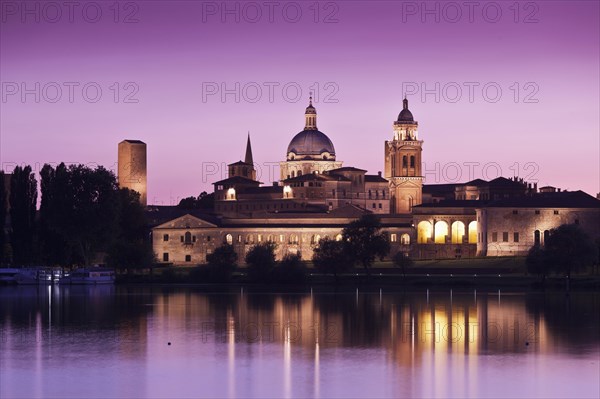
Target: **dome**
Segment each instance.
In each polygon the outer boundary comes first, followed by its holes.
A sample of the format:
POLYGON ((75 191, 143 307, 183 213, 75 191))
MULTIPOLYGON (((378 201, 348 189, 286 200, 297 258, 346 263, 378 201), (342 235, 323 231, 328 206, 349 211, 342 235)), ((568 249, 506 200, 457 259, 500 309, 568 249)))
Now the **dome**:
POLYGON ((411 112, 408 108, 408 100, 405 98, 403 101, 403 108, 398 117, 397 121, 400 122, 414 122, 414 118, 411 112))
POLYGON ((403 122, 414 122, 414 119, 412 113, 407 109, 403 109, 400 113, 398 117, 398 121, 403 122))
POLYGON ((325 134, 317 130, 303 130, 292 139, 287 149, 287 153, 293 152, 295 154, 301 156, 318 156, 325 152, 327 152, 334 157, 335 153, 335 150, 332 142, 325 134))

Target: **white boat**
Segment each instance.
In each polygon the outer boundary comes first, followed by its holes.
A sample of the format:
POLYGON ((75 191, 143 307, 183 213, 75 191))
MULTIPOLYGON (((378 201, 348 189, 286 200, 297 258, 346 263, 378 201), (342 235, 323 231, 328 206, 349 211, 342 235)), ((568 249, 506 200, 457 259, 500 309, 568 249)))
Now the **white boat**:
POLYGON ((63 271, 59 268, 45 267, 30 267, 28 268, 17 269, 19 270, 15 277, 16 283, 21 285, 34 284, 48 284, 57 283, 63 275, 63 271))
POLYGON ((15 284, 16 282, 16 277, 20 270, 21 269, 11 268, 0 268, 0 284, 15 284))
POLYGON ((100 267, 93 267, 89 268, 83 268, 77 269, 70 273, 65 273, 61 279, 60 277, 59 283, 64 284, 113 284, 115 280, 115 275, 114 270, 100 267))

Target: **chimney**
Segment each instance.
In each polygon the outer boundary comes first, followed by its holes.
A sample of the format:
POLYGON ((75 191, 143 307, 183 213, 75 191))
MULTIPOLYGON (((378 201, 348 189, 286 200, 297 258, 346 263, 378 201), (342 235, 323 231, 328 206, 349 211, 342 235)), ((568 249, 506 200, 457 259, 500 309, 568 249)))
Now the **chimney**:
POLYGON ((382 175, 382 171, 378 171, 378 176, 381 177, 382 175))

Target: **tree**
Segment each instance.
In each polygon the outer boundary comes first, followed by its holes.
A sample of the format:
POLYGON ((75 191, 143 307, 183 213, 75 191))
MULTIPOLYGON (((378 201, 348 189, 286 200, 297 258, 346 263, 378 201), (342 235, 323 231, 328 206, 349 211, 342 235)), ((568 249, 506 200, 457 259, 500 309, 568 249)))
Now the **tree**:
POLYGON ((68 167, 62 163, 54 169, 49 165, 45 165, 41 173, 43 181, 42 187, 41 224, 43 248, 61 248, 50 256, 58 263, 66 266, 76 264, 90 265, 98 254, 107 253, 118 236, 119 208, 118 186, 114 174, 99 165, 95 170, 83 165, 72 165, 68 167))
POLYGON ((184 198, 179 202, 178 207, 182 209, 212 209, 214 205, 214 193, 208 194, 205 190, 197 197, 189 196, 191 197, 184 198))
POLYGON ((572 224, 564 224, 550 231, 548 237, 545 241, 545 245, 544 250, 553 267, 558 271, 565 273, 566 277, 570 279, 572 273, 582 270, 594 264, 598 259, 598 249, 593 241, 578 225, 572 224))
POLYGON ((235 270, 237 266, 238 255, 232 245, 226 243, 215 249, 215 251, 207 256, 208 268, 208 276, 210 281, 219 282, 226 282, 230 280, 232 274, 235 270))
POLYGON ((112 245, 108 253, 107 262, 111 267, 124 269, 128 271, 131 269, 151 267, 155 260, 150 243, 148 239, 149 235, 148 224, 144 210, 140 202, 140 194, 126 188, 121 188, 118 192, 119 205, 118 208, 118 224, 116 233, 117 238, 112 245))
POLYGON ((14 170, 11 179, 10 201, 11 239, 14 263, 21 265, 31 264, 33 262, 36 207, 37 205, 37 182, 30 166, 21 167, 17 166, 14 170))
POLYGON ((543 285, 547 276, 552 270, 552 261, 548 258, 548 254, 545 249, 538 245, 534 245, 528 252, 526 259, 527 272, 533 274, 538 275, 542 281, 543 285))
POLYGON ((249 280, 260 282, 266 282, 269 278, 275 266, 275 254, 276 244, 272 242, 263 242, 255 245, 250 249, 245 258, 245 261, 247 265, 249 280))
POLYGON ((382 259, 389 253, 390 247, 389 241, 386 234, 380 231, 381 225, 378 217, 373 214, 366 214, 359 219, 352 222, 343 230, 342 235, 343 240, 351 243, 348 248, 354 259, 361 263, 369 276, 370 268, 377 256, 382 259))
POLYGON ((317 247, 314 248, 312 260, 316 269, 325 274, 333 274, 337 282, 338 274, 349 270, 353 265, 353 261, 352 256, 347 248, 347 243, 343 241, 337 241, 327 237, 320 240, 317 247))
POLYGON ((300 254, 287 253, 274 269, 274 280, 281 283, 286 283, 301 284, 305 282, 307 275, 307 270, 305 265, 302 261, 300 254))
POLYGON ((411 267, 414 263, 412 259, 410 258, 409 254, 401 251, 399 251, 394 255, 393 259, 393 263, 395 267, 397 267, 401 268, 401 270, 404 277, 406 274, 406 268, 411 267))

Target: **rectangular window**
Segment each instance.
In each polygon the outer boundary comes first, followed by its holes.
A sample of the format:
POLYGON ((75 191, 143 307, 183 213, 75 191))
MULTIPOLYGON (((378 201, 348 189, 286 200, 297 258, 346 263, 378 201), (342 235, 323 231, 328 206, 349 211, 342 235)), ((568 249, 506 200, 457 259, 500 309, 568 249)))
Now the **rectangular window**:
POLYGON ((195 242, 196 242, 196 236, 194 236, 196 235, 192 236, 192 241, 195 242))
POLYGON ((210 242, 212 238, 211 237, 209 234, 206 238, 207 242, 210 242))
POLYGON ((185 258, 185 262, 191 262, 191 255, 186 255, 185 258))
POLYGON ((282 234, 280 234, 280 242, 284 242, 284 235, 282 234))
POLYGON ((168 240, 169 242, 169 236, 168 234, 164 234, 163 237, 163 241, 167 242, 168 240))
POLYGON ((492 239, 491 241, 493 242, 497 242, 498 240, 498 234, 497 232, 493 232, 492 235, 492 239))
POLYGON ((167 252, 163 253, 163 260, 164 262, 168 262, 169 260, 169 253, 165 253, 167 252))
POLYGON ((372 206, 373 209, 376 209, 376 203, 373 203, 372 206))
POLYGON ((518 232, 514 232, 514 242, 519 242, 519 234, 518 232))
POLYGON ((257 240, 258 242, 262 242, 262 235, 260 234, 257 235, 257 240))
POLYGON ((540 214, 540 210, 535 210, 535 214, 538 215, 540 214))
POLYGON ((503 242, 508 242, 509 234, 508 232, 503 232, 503 242))
POLYGON ((390 241, 393 242, 397 242, 397 234, 393 233, 390 236, 390 241))
POLYGON ((559 211, 558 210, 554 210, 554 215, 558 215, 559 213, 559 211))
POLYGON ((513 210, 512 213, 516 215, 518 214, 518 210, 513 210))
POLYGON ((380 202, 378 205, 379 209, 382 209, 382 205, 380 202))
POLYGON ((180 236, 180 241, 183 242, 184 242, 184 236, 180 236))

